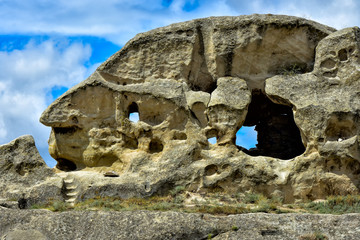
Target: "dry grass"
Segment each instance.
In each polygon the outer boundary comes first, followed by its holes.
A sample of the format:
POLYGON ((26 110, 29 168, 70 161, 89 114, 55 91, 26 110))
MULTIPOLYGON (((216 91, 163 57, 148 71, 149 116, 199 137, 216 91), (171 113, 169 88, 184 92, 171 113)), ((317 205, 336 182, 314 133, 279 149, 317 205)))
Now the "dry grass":
POLYGON ((278 198, 267 198, 260 194, 250 193, 235 196, 222 193, 213 193, 201 194, 186 192, 184 188, 180 186, 172 190, 168 196, 154 196, 147 198, 134 198, 124 199, 109 197, 97 197, 93 199, 87 199, 72 206, 60 201, 50 202, 44 205, 34 205, 32 209, 45 208, 54 211, 87 210, 100 211, 130 211, 139 210, 162 211, 177 211, 197 213, 206 213, 218 215, 223 215, 249 213, 260 212, 281 214, 279 213, 297 213, 299 212, 337 214, 350 213, 360 213, 360 196, 355 195, 347 196, 339 196, 329 197, 326 201, 319 203, 314 202, 298 204, 283 204, 282 199, 278 198))

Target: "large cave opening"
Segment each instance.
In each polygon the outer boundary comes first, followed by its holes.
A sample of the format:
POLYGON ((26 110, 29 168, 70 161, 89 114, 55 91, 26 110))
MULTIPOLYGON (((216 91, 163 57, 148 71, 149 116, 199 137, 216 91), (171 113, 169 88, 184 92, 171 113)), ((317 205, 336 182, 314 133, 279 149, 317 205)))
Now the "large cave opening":
POLYGON ((294 121, 293 113, 291 107, 274 103, 264 94, 259 91, 254 91, 252 95, 252 100, 248 109, 248 113, 243 126, 247 127, 254 126, 257 133, 257 143, 255 148, 251 148, 248 150, 242 146, 239 146, 239 149, 252 156, 267 156, 286 160, 291 159, 302 154, 306 150, 301 140, 300 132, 294 121))

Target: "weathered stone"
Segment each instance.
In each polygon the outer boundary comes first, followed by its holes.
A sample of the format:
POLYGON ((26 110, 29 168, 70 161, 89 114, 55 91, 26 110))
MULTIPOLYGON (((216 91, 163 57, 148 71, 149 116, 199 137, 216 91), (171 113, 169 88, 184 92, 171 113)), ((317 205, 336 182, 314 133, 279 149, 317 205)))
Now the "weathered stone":
POLYGON ((289 214, 244 214, 225 216, 214 216, 206 214, 194 214, 175 212, 156 212, 144 211, 114 212, 78 211, 58 213, 42 210, 17 210, 0 208, 0 239, 24 239, 23 236, 29 236, 25 239, 135 239, 150 240, 163 239, 183 239, 181 240, 213 239, 296 239, 316 233, 328 237, 329 240, 360 239, 360 231, 358 227, 360 223, 360 214, 335 215, 289 214))
MULTIPOLYGON (((328 194, 359 193, 359 185, 360 154, 359 146, 360 124, 360 85, 359 81, 360 73, 360 60, 359 56, 360 50, 360 31, 358 27, 339 30, 320 41, 316 49, 316 55, 314 71, 310 73, 290 76, 277 76, 267 79, 265 91, 272 100, 279 103, 287 103, 293 108, 295 121, 300 130, 303 143, 306 147, 305 155, 316 152, 320 154, 319 159, 324 159, 317 165, 322 171, 317 171, 316 165, 309 169, 307 174, 314 183, 312 191, 302 190, 302 194, 306 194, 310 196, 323 197, 328 194)), ((301 185, 299 177, 294 177, 298 180, 294 180, 301 185)))
POLYGON ((47 239, 41 232, 34 230, 16 230, 15 228, 15 230, 8 233, 6 235, 4 238, 6 240, 17 240, 21 239, 32 240, 47 240, 47 239))
POLYGON ((104 173, 104 176, 107 177, 119 177, 119 174, 117 172, 113 171, 108 171, 104 173))
POLYGON ((88 79, 71 89, 48 107, 39 120, 52 128, 49 144, 49 152, 58 162, 57 169, 74 172, 68 173, 79 182, 77 199, 84 199, 100 195, 106 195, 126 197, 138 196, 142 197, 165 192, 181 184, 191 191, 226 191, 232 193, 251 191, 260 192, 267 196, 278 195, 284 198, 286 202, 322 198, 332 194, 359 194, 360 184, 359 115, 360 111, 359 56, 360 37, 358 28, 338 30, 301 18, 272 15, 252 15, 235 17, 214 17, 175 24, 139 34, 98 68, 88 79), (248 150, 235 145, 236 133, 242 126, 254 126, 258 133, 258 143, 256 148, 248 150), (106 180, 99 172, 117 171, 120 177, 106 180), (129 120, 130 113, 139 113, 140 120, 136 123, 129 120), (208 144, 207 138, 217 137, 217 144, 208 144))
POLYGON ((13 201, 4 199, 0 199, 0 207, 8 208, 17 209, 19 208, 19 202, 17 201, 13 201))
MULTIPOLYGON (((62 179, 54 173, 54 171, 47 166, 39 154, 32 136, 28 135, 18 138, 5 145, 0 145, 0 198, 14 200, 18 201, 18 206, 21 208, 25 208, 35 203, 47 202, 50 199, 62 199, 61 189, 62 187, 62 179)), ((6 204, 10 207, 14 207, 14 204, 6 204)))

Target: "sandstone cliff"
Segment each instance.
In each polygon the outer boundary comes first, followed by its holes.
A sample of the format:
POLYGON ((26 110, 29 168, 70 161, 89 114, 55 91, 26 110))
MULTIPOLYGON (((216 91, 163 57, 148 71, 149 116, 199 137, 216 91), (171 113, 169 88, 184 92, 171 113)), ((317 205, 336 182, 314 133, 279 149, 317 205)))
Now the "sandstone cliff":
POLYGON ((165 192, 179 185, 185 186, 190 191, 260 192, 268 196, 276 195, 290 202, 300 199, 318 199, 330 195, 359 194, 360 156, 359 152, 360 74, 360 33, 357 27, 337 31, 331 28, 302 18, 272 15, 253 15, 234 17, 213 17, 175 24, 139 34, 105 62, 86 80, 71 89, 49 106, 42 115, 40 121, 52 129, 49 144, 50 153, 58 162, 57 168, 63 171, 74 171, 68 175, 84 183, 78 190, 77 199, 85 199, 97 195, 117 194, 124 197, 138 196, 142 197, 165 192), (236 132, 243 126, 256 126, 258 133, 257 148, 248 150, 235 145, 236 132), (119 190, 112 193, 102 183, 100 172, 116 170, 121 175, 111 182, 119 190), (140 122, 129 121, 129 114, 139 112, 140 122), (217 137, 217 143, 213 145, 206 140, 211 137, 217 137))

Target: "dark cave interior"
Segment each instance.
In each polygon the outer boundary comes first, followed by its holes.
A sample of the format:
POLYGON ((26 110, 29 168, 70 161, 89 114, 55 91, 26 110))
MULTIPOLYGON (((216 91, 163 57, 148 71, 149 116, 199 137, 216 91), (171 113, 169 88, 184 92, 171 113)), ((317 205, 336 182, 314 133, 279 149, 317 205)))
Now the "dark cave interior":
POLYGON ((255 130, 257 131, 257 141, 256 148, 252 148, 248 150, 240 146, 239 148, 246 153, 252 156, 267 156, 286 160, 291 159, 302 154, 306 150, 302 142, 300 132, 294 121, 293 113, 291 107, 274 103, 264 94, 259 91, 254 91, 252 95, 252 100, 249 106, 247 115, 243 126, 255 126, 255 130))

